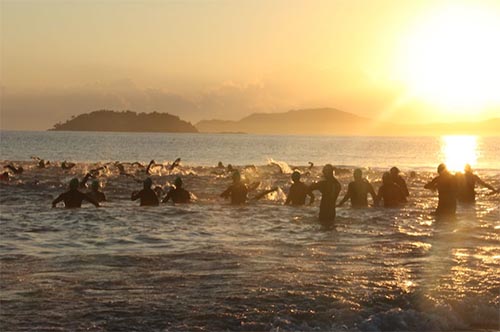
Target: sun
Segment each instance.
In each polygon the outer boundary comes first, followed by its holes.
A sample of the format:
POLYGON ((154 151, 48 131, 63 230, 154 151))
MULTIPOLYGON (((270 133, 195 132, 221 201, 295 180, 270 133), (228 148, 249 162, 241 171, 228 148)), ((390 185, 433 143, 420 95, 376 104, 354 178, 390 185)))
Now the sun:
POLYGON ((500 103, 500 8, 496 8, 496 12, 490 8, 479 7, 476 3, 466 6, 457 4, 441 8, 419 21, 410 32, 402 37, 404 41, 400 58, 400 75, 410 94, 414 98, 431 104, 444 110, 448 110, 454 113, 477 113, 483 108, 500 103))

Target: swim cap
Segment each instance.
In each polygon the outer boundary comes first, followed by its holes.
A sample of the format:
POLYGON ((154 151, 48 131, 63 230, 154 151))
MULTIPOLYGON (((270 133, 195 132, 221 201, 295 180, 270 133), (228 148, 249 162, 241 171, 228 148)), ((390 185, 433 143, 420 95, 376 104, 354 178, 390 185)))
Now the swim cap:
POLYGON ((233 180, 239 180, 241 179, 241 175, 240 175, 239 171, 234 171, 233 175, 232 176, 233 180))
POLYGON ((99 187, 100 185, 98 180, 94 180, 91 185, 92 189, 96 189, 95 190, 99 189, 99 187))
POLYGON ((151 178, 147 177, 149 178, 146 178, 143 182, 144 187, 150 188, 152 186, 152 182, 151 178))
POLYGON ((295 181, 299 181, 301 176, 300 172, 296 171, 294 171, 291 176, 292 180, 295 181))
POLYGON ((471 168, 470 164, 466 164, 464 167, 464 171, 467 172, 472 172, 472 168, 471 168))
POLYGON ((77 189, 79 185, 79 180, 77 178, 73 178, 69 183, 70 190, 71 189, 77 189))
POLYGON ((390 171, 391 174, 399 174, 400 170, 396 167, 395 166, 391 168, 390 171))
POLYGON ((323 170, 322 171, 325 176, 333 176, 333 173, 334 169, 332 165, 330 164, 326 164, 323 168, 323 170))
POLYGON ((179 177, 177 177, 174 182, 174 183, 176 187, 177 188, 181 187, 183 183, 181 178, 179 177))
POLYGON ((446 165, 443 163, 442 163, 438 165, 437 172, 440 173, 445 170, 446 170, 446 165))

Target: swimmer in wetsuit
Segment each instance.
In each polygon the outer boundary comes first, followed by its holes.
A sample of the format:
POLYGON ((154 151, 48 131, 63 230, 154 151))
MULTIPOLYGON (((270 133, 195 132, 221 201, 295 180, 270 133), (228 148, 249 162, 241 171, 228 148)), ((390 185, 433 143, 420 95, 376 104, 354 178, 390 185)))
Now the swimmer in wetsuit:
POLYGON ((159 205, 159 201, 157 196, 154 190, 151 189, 152 185, 152 181, 150 178, 146 178, 143 182, 143 189, 138 192, 134 191, 131 196, 131 200, 134 201, 138 199, 140 199, 140 206, 157 206, 159 205))
POLYGON ((475 191, 475 187, 476 183, 485 187, 493 191, 494 194, 500 192, 490 185, 481 180, 478 175, 474 174, 470 165, 466 164, 464 168, 464 174, 457 174, 458 188, 458 193, 457 197, 459 202, 464 203, 475 203, 475 198, 476 194, 475 191))
POLYGON ((99 203, 93 198, 83 193, 78 190, 79 185, 79 181, 76 177, 70 181, 69 186, 70 187, 69 191, 63 193, 56 198, 52 203, 52 207, 55 208, 58 203, 62 201, 64 202, 66 208, 80 208, 83 200, 87 201, 93 204, 97 207, 99 207, 99 203))
POLYGON ((69 162, 65 161, 64 160, 61 164, 61 168, 65 170, 68 170, 76 166, 76 164, 74 163, 69 162))
POLYGON ((170 165, 169 169, 172 170, 175 168, 180 166, 181 158, 177 158, 172 164, 173 165, 170 165))
POLYGON ((22 166, 21 166, 17 168, 12 164, 9 164, 3 167, 6 168, 10 170, 15 174, 22 174, 24 170, 22 166))
POLYGON ((391 180, 401 188, 406 198, 407 197, 409 196, 409 193, 407 185, 405 180, 399 175, 400 171, 397 167, 392 167, 390 170, 390 172, 391 180))
POLYGON ((181 178, 177 177, 174 182, 175 188, 171 188, 167 195, 162 201, 162 203, 166 203, 167 202, 171 199, 174 203, 189 203, 190 199, 190 193, 186 190, 182 188, 183 183, 181 178))
POLYGON ((377 197, 373 188, 371 184, 367 180, 362 177, 362 173, 361 169, 355 169, 353 173, 354 181, 349 183, 347 192, 344 197, 337 206, 339 207, 343 205, 346 201, 350 199, 351 203, 351 207, 356 208, 361 208, 368 207, 368 202, 367 198, 369 193, 371 195, 374 202, 375 202, 377 197))
POLYGON ((377 207, 382 199, 384 202, 384 207, 389 208, 393 208, 397 207, 402 203, 406 202, 406 197, 405 193, 400 186, 395 183, 392 178, 390 172, 384 172, 382 179, 382 185, 379 189, 376 197, 375 204, 377 207))
POLYGON ((106 201, 106 197, 104 193, 101 191, 99 191, 100 185, 98 180, 94 180, 91 185, 91 189, 87 194, 87 195, 95 200, 95 201, 100 202, 106 201))
POLYGON ((230 198, 231 204, 235 205, 244 204, 247 199, 248 189, 246 185, 241 181, 241 176, 238 171, 234 171, 233 176, 232 174, 233 183, 230 187, 225 190, 220 196, 224 198, 230 198))
POLYGON ((424 186, 425 189, 438 190, 438 206, 435 212, 437 217, 454 217, 456 213, 457 199, 457 190, 458 188, 456 176, 452 175, 447 169, 445 164, 440 164, 437 169, 439 175, 432 180, 424 186))
POLYGON ((310 200, 309 204, 311 205, 314 201, 315 197, 314 195, 306 184, 300 181, 301 174, 297 171, 294 171, 291 176, 293 183, 290 188, 289 193, 286 200, 285 205, 292 204, 290 205, 297 206, 304 205, 306 200, 306 196, 308 195, 310 196, 310 200))
POLYGON ((315 190, 319 190, 322 195, 320 203, 319 220, 324 223, 329 223, 334 222, 336 215, 336 201, 341 189, 341 185, 338 181, 333 175, 334 169, 333 165, 328 164, 323 167, 322 171, 324 178, 324 180, 315 183, 310 186, 311 191, 315 190))

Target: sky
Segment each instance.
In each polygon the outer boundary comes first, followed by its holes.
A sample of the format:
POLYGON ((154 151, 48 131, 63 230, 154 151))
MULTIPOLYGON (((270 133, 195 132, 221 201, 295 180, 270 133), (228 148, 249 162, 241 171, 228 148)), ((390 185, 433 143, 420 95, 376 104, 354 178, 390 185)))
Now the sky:
POLYGON ((281 112, 293 109, 330 107, 379 120, 406 122, 467 121, 500 117, 500 42, 500 1, 400 1, 396 0, 268 1, 104 1, 48 1, 0 0, 1 22, 0 84, 1 96, 0 128, 11 130, 44 130, 79 113, 102 109, 169 112, 194 123, 204 119, 221 119, 236 120, 255 112, 281 112))

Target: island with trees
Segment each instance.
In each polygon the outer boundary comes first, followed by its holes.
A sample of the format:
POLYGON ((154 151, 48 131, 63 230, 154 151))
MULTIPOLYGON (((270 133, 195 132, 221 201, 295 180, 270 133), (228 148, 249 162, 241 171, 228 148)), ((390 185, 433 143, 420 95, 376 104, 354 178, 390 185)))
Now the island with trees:
POLYGON ((148 113, 139 113, 128 111, 98 110, 93 112, 81 114, 73 117, 69 120, 63 123, 58 123, 50 130, 55 131, 98 131, 121 132, 166 132, 189 133, 196 133, 199 131, 189 122, 182 120, 177 116, 166 113, 160 113, 156 112, 148 113))

